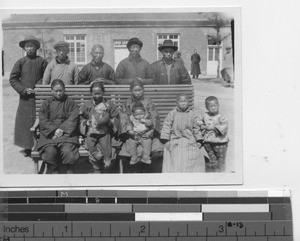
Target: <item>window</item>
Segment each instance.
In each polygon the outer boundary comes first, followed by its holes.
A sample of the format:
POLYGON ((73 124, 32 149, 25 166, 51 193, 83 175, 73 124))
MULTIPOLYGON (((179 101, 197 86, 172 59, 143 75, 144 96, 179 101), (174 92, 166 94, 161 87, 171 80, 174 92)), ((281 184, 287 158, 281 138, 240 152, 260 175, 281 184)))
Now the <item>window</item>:
POLYGON ((218 61, 219 59, 219 55, 220 49, 217 48, 217 46, 208 46, 208 61, 218 61))
POLYGON ((208 61, 218 61, 220 57, 220 51, 222 48, 222 42, 213 41, 215 40, 211 38, 208 38, 208 61), (219 44, 219 49, 218 46, 218 42, 219 44))
MULTIPOLYGON (((169 39, 173 41, 174 45, 178 47, 178 49, 179 51, 180 36, 179 34, 158 34, 157 39, 157 47, 162 46, 164 40, 169 39)), ((161 59, 162 58, 162 54, 157 50, 157 59, 161 59)))
POLYGON ((68 55, 70 60, 78 64, 86 64, 87 60, 86 45, 86 36, 84 35, 65 35, 64 38, 64 40, 70 44, 70 51, 68 55))

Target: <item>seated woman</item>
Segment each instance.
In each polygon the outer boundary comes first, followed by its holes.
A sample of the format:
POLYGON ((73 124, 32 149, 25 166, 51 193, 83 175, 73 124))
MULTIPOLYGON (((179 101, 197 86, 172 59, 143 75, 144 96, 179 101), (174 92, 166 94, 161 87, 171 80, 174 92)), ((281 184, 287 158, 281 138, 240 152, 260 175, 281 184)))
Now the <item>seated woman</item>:
POLYGON ((114 126, 115 124, 117 127, 119 113, 118 109, 112 101, 108 101, 103 97, 105 89, 101 81, 93 81, 90 87, 90 91, 92 98, 90 101, 86 102, 80 111, 81 117, 81 127, 86 127, 82 134, 86 136, 85 141, 85 147, 89 150, 90 154, 89 159, 93 167, 93 172, 98 173, 111 167, 111 162, 113 158, 112 151, 112 138, 114 126))
POLYGON ((78 124, 79 118, 77 105, 74 100, 68 97, 65 93, 65 85, 63 81, 59 79, 54 79, 51 84, 51 89, 53 96, 45 100, 42 104, 39 112, 40 136, 37 147, 42 159, 47 165, 47 174, 52 174, 62 173, 65 168, 67 173, 73 173, 72 167, 79 158, 78 124))
POLYGON ((120 112, 120 116, 119 135, 120 139, 124 142, 121 150, 119 154, 123 165, 123 169, 124 173, 130 173, 153 172, 161 172, 161 163, 158 161, 153 163, 153 159, 159 159, 154 157, 156 156, 159 157, 163 150, 161 142, 159 140, 159 134, 160 122, 158 113, 154 103, 152 100, 144 96, 144 91, 143 82, 139 79, 134 79, 130 85, 130 89, 132 96, 125 101, 120 112), (150 137, 152 140, 152 146, 151 150, 152 154, 152 165, 149 161, 145 161, 141 156, 140 161, 135 161, 130 163, 132 150, 131 152, 130 148, 132 148, 131 141, 134 137, 132 131, 127 127, 132 125, 130 118, 133 112, 133 107, 138 102, 142 103, 146 113, 147 119, 145 119, 143 124, 150 129, 154 129, 154 133, 150 137))

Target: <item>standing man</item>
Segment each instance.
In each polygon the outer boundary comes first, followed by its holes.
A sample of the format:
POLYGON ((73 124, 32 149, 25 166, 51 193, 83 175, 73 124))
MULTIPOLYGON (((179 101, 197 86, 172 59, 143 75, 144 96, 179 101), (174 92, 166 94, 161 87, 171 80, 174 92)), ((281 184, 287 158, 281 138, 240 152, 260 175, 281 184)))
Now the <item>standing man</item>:
POLYGON ((157 48, 163 55, 162 59, 155 62, 151 64, 150 71, 151 75, 154 79, 154 84, 164 85, 183 84, 191 84, 191 80, 188 72, 184 66, 179 62, 174 60, 173 57, 174 52, 177 51, 178 47, 174 45, 172 40, 164 40, 163 45, 157 48))
POLYGON ((49 84, 55 79, 61 79, 65 84, 66 85, 72 85, 77 84, 78 78, 79 70, 76 64, 72 62, 68 59, 69 47, 69 43, 68 43, 64 41, 60 41, 53 46, 56 51, 57 56, 49 63, 45 71, 43 78, 43 84, 49 84))
POLYGON ((223 70, 222 68, 221 73, 223 80, 227 82, 227 86, 230 87, 233 83, 233 59, 230 47, 225 47, 226 51, 224 55, 223 62, 223 70))
POLYGON ((103 62, 102 60, 104 56, 104 49, 102 45, 98 44, 97 44, 92 47, 91 56, 92 54, 92 61, 88 64, 83 67, 79 74, 78 80, 78 84, 89 84, 93 81, 97 79, 101 79, 102 80, 104 84, 115 84, 115 74, 113 68, 109 65, 103 62))
POLYGON ((194 49, 194 52, 191 57, 191 74, 193 78, 197 78, 198 79, 199 74, 201 74, 200 64, 201 58, 199 54, 198 54, 196 49, 194 49))
POLYGON ((150 76, 149 70, 150 66, 150 64, 145 60, 141 57, 140 52, 142 48, 143 44, 142 41, 137 38, 132 38, 127 42, 127 47, 130 53, 128 57, 122 60, 118 65, 116 71, 116 80, 117 84, 129 84, 136 78, 140 79, 143 83, 144 84, 153 84, 153 80, 150 76))
POLYGON ((16 91, 20 96, 19 100, 19 104, 17 112, 15 121, 14 144, 24 149, 21 151, 24 156, 30 156, 32 147, 34 143, 32 134, 30 129, 33 125, 35 121, 36 116, 35 109, 35 93, 34 89, 36 84, 40 81, 41 82, 43 75, 47 65, 47 61, 41 57, 37 55, 37 51, 40 47, 40 42, 33 37, 26 37, 23 41, 19 42, 19 46, 25 50, 26 56, 18 60, 13 67, 11 72, 9 81, 11 85, 16 91))

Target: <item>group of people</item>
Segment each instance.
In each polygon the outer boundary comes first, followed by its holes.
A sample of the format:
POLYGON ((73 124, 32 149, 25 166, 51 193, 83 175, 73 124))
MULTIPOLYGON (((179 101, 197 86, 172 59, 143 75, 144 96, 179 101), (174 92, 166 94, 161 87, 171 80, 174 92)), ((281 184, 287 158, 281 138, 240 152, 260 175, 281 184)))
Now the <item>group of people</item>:
POLYGON ((78 67, 68 59, 69 46, 68 42, 60 41, 54 45, 57 55, 49 64, 42 57, 36 56, 40 45, 39 41, 31 37, 20 42, 19 46, 25 50, 26 56, 16 62, 10 76, 10 83, 20 96, 15 128, 15 144, 23 148, 23 156, 30 156, 33 144, 33 140, 30 128, 35 120, 35 84, 40 83, 51 85, 52 96, 43 102, 39 111, 40 133, 37 149, 46 165, 48 173, 60 173, 62 165, 66 173, 73 173, 73 168, 79 157, 79 135, 84 136, 84 145, 89 151, 90 155, 89 159, 93 167, 93 173, 99 173, 110 168, 116 153, 114 146, 122 147, 117 156, 123 157, 124 172, 143 172, 143 166, 150 165, 152 161, 163 153, 163 172, 198 172, 203 164, 199 158, 199 150, 203 146, 210 158, 209 167, 211 171, 225 171, 225 158, 228 142, 227 131, 228 127, 226 118, 218 112, 219 104, 216 97, 210 97, 206 99, 205 104, 208 111, 203 115, 198 115, 188 107, 188 95, 178 95, 176 109, 170 112, 164 121, 162 130, 160 130, 160 120, 154 102, 144 95, 144 84, 191 84, 190 76, 183 64, 173 59, 174 52, 179 48, 170 40, 166 40, 158 48, 164 57, 151 65, 139 55, 143 44, 138 38, 131 38, 127 44, 129 56, 120 62, 115 72, 110 66, 102 61, 104 54, 104 48, 100 45, 94 45, 91 52, 92 61, 79 71, 78 67), (103 97, 106 84, 124 84, 130 86, 131 97, 123 103, 123 107, 119 110, 112 101, 107 100, 103 97), (90 84, 91 100, 79 108, 75 102, 65 92, 65 86, 71 84, 90 84))

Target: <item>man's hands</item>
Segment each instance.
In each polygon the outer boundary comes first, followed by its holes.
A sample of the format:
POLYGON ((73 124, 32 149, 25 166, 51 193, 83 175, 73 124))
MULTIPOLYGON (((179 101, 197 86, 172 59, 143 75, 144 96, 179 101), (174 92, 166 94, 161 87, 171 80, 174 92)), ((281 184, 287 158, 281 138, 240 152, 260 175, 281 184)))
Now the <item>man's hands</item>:
POLYGON ((26 91, 27 96, 28 95, 35 94, 35 90, 31 88, 27 88, 26 91))

